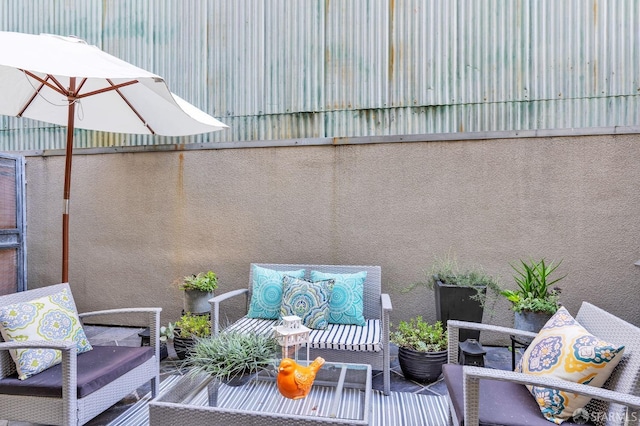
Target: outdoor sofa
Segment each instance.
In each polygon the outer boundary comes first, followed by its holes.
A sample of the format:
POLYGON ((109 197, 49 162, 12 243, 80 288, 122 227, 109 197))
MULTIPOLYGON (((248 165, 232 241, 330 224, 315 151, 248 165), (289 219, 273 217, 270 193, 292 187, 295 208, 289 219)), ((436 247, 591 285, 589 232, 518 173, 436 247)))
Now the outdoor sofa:
MULTIPOLYGON (((271 274, 272 288, 277 290, 278 285, 282 286, 282 275, 274 275, 270 272, 296 272, 300 278, 311 282, 313 277, 332 275, 351 277, 366 275, 362 284, 362 314, 364 318, 364 325, 330 323, 326 329, 315 329, 310 332, 310 359, 320 356, 330 362, 344 362, 370 364, 373 370, 381 370, 383 374, 383 393, 388 396, 390 389, 389 317, 392 307, 389 295, 381 292, 381 268, 376 266, 292 264, 274 264, 252 263, 250 267, 249 282, 248 287, 221 294, 210 299, 212 320, 212 332, 215 336, 221 330, 220 319, 221 304, 235 297, 244 296, 246 309, 242 318, 224 329, 244 332, 273 333, 273 328, 279 320, 271 314, 269 319, 261 317, 261 313, 255 314, 253 297, 268 299, 270 292, 263 286, 268 280, 263 273, 271 274), (254 294, 257 287, 264 295, 254 294)), ((276 296, 271 302, 278 306, 281 302, 276 296)))

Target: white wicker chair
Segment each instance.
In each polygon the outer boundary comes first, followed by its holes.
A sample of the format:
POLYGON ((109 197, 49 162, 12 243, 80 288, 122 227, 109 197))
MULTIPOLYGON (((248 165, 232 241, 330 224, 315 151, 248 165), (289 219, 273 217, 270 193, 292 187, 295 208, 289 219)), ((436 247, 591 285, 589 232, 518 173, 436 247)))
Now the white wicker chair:
MULTIPOLYGON (((593 398, 585 408, 588 413, 596 413, 594 424, 607 425, 640 424, 640 329, 589 303, 584 302, 575 318, 586 329, 595 336, 612 343, 625 345, 625 351, 622 359, 605 385, 601 388, 509 371, 467 366, 454 366, 458 361, 458 338, 460 329, 470 329, 530 337, 535 337, 535 334, 509 328, 461 321, 448 320, 449 340, 449 364, 444 367, 445 380, 449 393, 451 411, 454 425, 474 426, 481 424, 522 425, 524 413, 528 411, 527 424, 547 426, 552 424, 543 417, 531 395, 524 395, 529 392, 524 385, 537 385, 589 396, 593 398), (517 394, 521 395, 521 403, 513 402, 518 400, 517 394), (508 417, 513 417, 512 422, 504 420, 508 417)), ((568 421, 562 425, 575 424, 568 421)))
MULTIPOLYGON (((342 362, 370 364, 374 370, 381 370, 383 374, 383 391, 387 396, 390 392, 389 318, 392 307, 389 295, 381 292, 381 268, 377 266, 325 265, 289 264, 254 264, 261 267, 280 271, 305 269, 306 279, 309 279, 309 275, 312 270, 328 273, 356 273, 362 271, 367 272, 364 288, 363 299, 364 303, 363 312, 365 320, 378 320, 379 332, 377 350, 352 350, 347 348, 354 345, 342 344, 339 350, 337 342, 323 341, 324 337, 331 338, 339 333, 321 333, 315 330, 311 331, 310 359, 320 356, 331 362, 342 362)), ((212 320, 212 333, 217 334, 220 328, 220 303, 234 297, 244 295, 246 307, 243 316, 247 312, 252 290, 251 285, 253 268, 250 267, 249 287, 228 292, 210 299, 212 320)), ((269 320, 249 320, 244 317, 229 328, 259 332, 271 332, 271 327, 276 322, 269 320)), ((342 327, 359 327, 357 326, 338 326, 342 327)))
MULTIPOLYGON (((140 355, 142 351, 154 350, 154 354, 144 362, 125 371, 119 372, 119 377, 83 397, 78 397, 78 379, 82 363, 78 361, 95 351, 97 349, 77 355, 75 344, 60 341, 46 342, 4 342, 0 336, 0 419, 56 425, 82 425, 149 381, 153 395, 157 393, 159 382, 159 325, 161 308, 133 308, 99 311, 79 314, 81 319, 101 315, 126 314, 144 314, 151 332, 150 344, 152 349, 136 347, 117 349, 119 354, 125 354, 130 359, 140 355), (28 385, 29 380, 34 379, 50 370, 58 369, 62 372, 55 380, 55 386, 61 387, 60 397, 33 395, 21 390, 22 394, 7 394, 8 382, 17 380, 15 364, 7 349, 26 348, 54 348, 62 351, 62 363, 23 381, 28 385)), ((0 306, 29 301, 60 292, 66 287, 71 292, 68 283, 64 283, 7 295, 0 296, 0 306)), ((109 365, 109 352, 117 352, 115 349, 100 348, 101 358, 97 360, 98 367, 102 368, 109 365)), ((92 373, 97 368, 94 363, 92 373)), ((150 355, 146 353, 145 358, 150 355)))

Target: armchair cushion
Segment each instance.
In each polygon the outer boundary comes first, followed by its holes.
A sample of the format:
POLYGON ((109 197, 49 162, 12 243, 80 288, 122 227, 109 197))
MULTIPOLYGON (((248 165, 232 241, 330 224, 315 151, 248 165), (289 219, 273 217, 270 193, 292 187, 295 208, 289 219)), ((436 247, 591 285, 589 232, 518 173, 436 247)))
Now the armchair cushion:
MULTIPOLYGON (((624 346, 606 342, 590 333, 576 321, 563 306, 545 325, 526 350, 516 370, 533 375, 547 376, 599 387, 603 385, 621 359, 624 351, 624 346)), ((576 410, 581 409, 590 401, 589 397, 542 387, 527 386, 537 402, 543 415, 550 421, 559 424, 572 417, 576 410)))
POLYGON ((283 293, 280 313, 282 317, 286 316, 295 315, 302 319, 302 323, 307 327, 313 329, 326 329, 328 324, 329 314, 329 305, 334 284, 334 280, 327 280, 312 282, 295 278, 285 275, 283 281, 283 293))
MULTIPOLYGON (((524 385, 511 382, 495 380, 485 380, 481 379, 479 395, 479 425, 488 425, 519 426, 523 425, 538 426, 548 426, 552 424, 541 416, 539 406, 524 385)), ((443 373, 452 406, 457 418, 460 422, 464 417, 463 366, 455 364, 444 364, 443 373)), ((563 425, 572 425, 579 424, 567 420, 563 425)))
POLYGON ((283 279, 285 275, 291 276, 295 278, 304 278, 305 270, 303 269, 292 271, 278 271, 261 267, 256 265, 252 265, 253 271, 252 294, 249 308, 247 316, 251 318, 279 319, 282 297, 283 279))
POLYGON ((313 270, 310 275, 312 281, 317 281, 329 279, 333 279, 335 282, 331 299, 329 306, 329 322, 333 324, 339 324, 365 326, 366 322, 363 313, 363 300, 364 284, 367 274, 366 270, 355 273, 344 273, 340 274, 332 273, 325 273, 313 270))
MULTIPOLYGON (((76 343, 78 353, 86 352, 92 349, 83 329, 74 304, 67 290, 63 289, 62 291, 27 302, 11 304, 0 308, 0 331, 5 341, 52 340, 72 341, 76 343)), ((61 352, 53 349, 19 349, 9 351, 15 363, 19 379, 24 380, 36 374, 61 362, 61 352)))
MULTIPOLYGON (((88 352, 77 358, 77 397, 82 398, 99 389, 150 359, 154 354, 154 349, 148 346, 140 347, 110 346, 95 346, 92 351, 88 352)), ((0 380, 0 394, 51 397, 61 398, 62 394, 62 365, 58 364, 44 371, 25 380, 19 380, 16 374, 0 380)))

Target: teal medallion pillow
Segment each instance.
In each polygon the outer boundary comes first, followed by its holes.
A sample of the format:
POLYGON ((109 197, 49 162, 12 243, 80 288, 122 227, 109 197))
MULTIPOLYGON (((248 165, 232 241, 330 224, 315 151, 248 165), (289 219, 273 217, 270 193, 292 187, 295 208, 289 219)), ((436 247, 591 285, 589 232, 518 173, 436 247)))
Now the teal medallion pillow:
POLYGON ((330 279, 315 282, 311 282, 301 279, 295 278, 288 276, 284 276, 283 281, 283 291, 282 302, 280 312, 280 317, 295 315, 301 318, 304 326, 313 329, 326 329, 328 325, 329 313, 329 307, 334 281, 330 279))
POLYGON ((285 275, 291 276, 295 278, 304 278, 305 270, 303 269, 292 271, 277 271, 252 264, 252 294, 250 304, 247 315, 250 318, 277 319, 279 318, 282 299, 282 293, 283 279, 285 275))
MULTIPOLYGON (((51 341, 56 340, 67 341, 76 343, 78 353, 83 353, 92 349, 83 329, 74 304, 67 290, 65 289, 58 293, 27 302, 9 305, 0 308, 0 331, 5 341, 23 341, 36 340, 51 341)), ((23 380, 61 362, 61 351, 52 349, 20 349, 9 351, 16 365, 19 379, 23 380)))
POLYGON ((330 304, 329 322, 335 324, 340 324, 364 326, 366 323, 363 313, 363 296, 364 282, 367 275, 367 271, 349 274, 343 274, 325 273, 317 271, 311 271, 311 281, 318 281, 332 279, 335 281, 330 304))

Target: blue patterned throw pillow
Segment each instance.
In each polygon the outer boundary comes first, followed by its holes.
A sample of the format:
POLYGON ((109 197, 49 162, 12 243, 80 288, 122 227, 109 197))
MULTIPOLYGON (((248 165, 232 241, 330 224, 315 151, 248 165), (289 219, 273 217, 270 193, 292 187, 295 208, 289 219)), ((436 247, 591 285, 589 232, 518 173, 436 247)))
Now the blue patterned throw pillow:
POLYGON ((285 275, 297 278, 303 278, 305 273, 304 269, 293 271, 277 271, 252 264, 252 294, 249 309, 247 315, 250 318, 277 319, 279 318, 282 296, 283 279, 285 275))
POLYGON ((364 282, 367 275, 366 271, 350 274, 343 274, 325 273, 317 271, 311 271, 311 281, 318 281, 332 279, 335 281, 330 304, 329 322, 335 324, 340 324, 364 326, 366 323, 363 313, 363 298, 364 282))
MULTIPOLYGON (((18 341, 39 340, 48 341, 57 340, 75 342, 78 354, 93 349, 84 332, 73 302, 66 289, 58 293, 23 303, 18 303, 6 306, 0 308, 0 331, 5 341, 18 341)), ((9 351, 16 365, 19 379, 23 380, 61 362, 61 351, 52 349, 20 349, 9 351)))
POLYGON ((328 327, 329 307, 334 281, 330 279, 316 282, 311 282, 301 279, 285 276, 283 280, 283 293, 280 313, 281 317, 295 315, 301 318, 304 325, 312 329, 324 329, 328 327))

